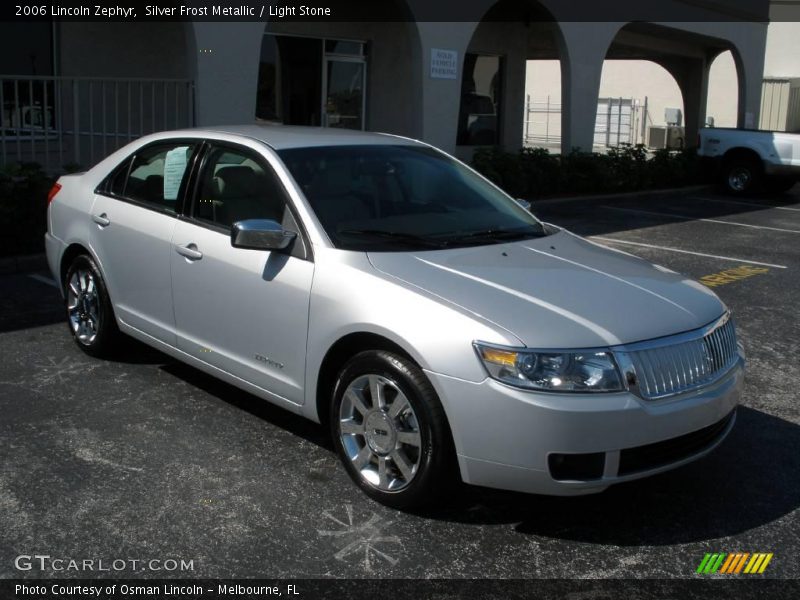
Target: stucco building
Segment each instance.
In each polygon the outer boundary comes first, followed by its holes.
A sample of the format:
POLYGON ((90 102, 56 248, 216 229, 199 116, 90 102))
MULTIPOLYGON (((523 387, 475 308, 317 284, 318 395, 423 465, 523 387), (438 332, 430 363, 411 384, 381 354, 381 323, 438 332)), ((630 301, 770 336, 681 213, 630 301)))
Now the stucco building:
MULTIPOLYGON (((688 140, 705 121, 710 66, 717 55, 730 50, 737 75, 735 119, 740 127, 758 122, 767 32, 767 0, 732 0, 725 3, 672 0, 658 2, 658 11, 647 13, 641 2, 580 0, 567 3, 559 0, 463 0, 444 13, 442 6, 426 0, 388 0, 381 4, 381 21, 308 21, 116 23, 61 22, 40 34, 50 36, 49 46, 33 62, 40 79, 31 80, 31 62, 20 54, 0 65, 3 81, 6 161, 16 152, 14 122, 26 124, 24 113, 42 112, 41 125, 54 134, 38 136, 50 142, 48 161, 92 162, 138 133, 177 126, 251 122, 256 119, 298 124, 363 128, 419 138, 465 157, 478 145, 495 144, 511 149, 522 146, 528 60, 559 60, 561 148, 591 148, 605 59, 651 60, 670 72, 681 93, 688 140), (444 22, 442 14, 457 15, 458 21, 444 22), (54 146, 62 153, 53 158, 54 146)), ((14 33, 10 31, 3 44, 13 44, 14 33)))

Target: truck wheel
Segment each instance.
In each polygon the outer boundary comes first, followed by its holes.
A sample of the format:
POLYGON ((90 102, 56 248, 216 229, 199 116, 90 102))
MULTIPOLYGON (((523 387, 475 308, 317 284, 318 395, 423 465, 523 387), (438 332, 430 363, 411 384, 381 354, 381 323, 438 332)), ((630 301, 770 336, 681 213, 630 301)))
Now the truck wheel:
POLYGON ((728 161, 724 169, 724 178, 723 183, 728 192, 740 196, 750 194, 758 190, 761 184, 762 174, 761 164, 757 160, 750 158, 742 157, 740 158, 734 158, 728 161))
POLYGON ((406 509, 434 503, 452 486, 456 470, 451 436, 443 408, 434 389, 421 369, 405 357, 385 351, 365 351, 352 358, 344 367, 339 375, 333 393, 331 411, 331 432, 334 445, 350 477, 367 495, 384 504, 395 508, 406 509))
POLYGON ((779 194, 787 191, 795 185, 796 181, 794 178, 784 177, 771 177, 766 182, 766 187, 767 191, 773 194, 779 194))

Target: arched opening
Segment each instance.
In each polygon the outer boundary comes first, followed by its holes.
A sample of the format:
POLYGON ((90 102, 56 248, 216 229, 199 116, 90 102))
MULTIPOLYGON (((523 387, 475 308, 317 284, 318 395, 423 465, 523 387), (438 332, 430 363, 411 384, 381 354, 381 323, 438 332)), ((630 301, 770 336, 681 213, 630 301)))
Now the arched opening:
MULTIPOLYGON (((556 65, 555 70, 560 69, 559 62, 558 25, 550 12, 540 2, 530 1, 522 3, 511 0, 502 0, 492 6, 485 14, 474 31, 462 61, 462 76, 457 139, 459 155, 466 156, 477 146, 499 145, 510 149, 522 147, 526 134, 525 125, 529 118, 529 105, 527 98, 532 88, 539 89, 539 77, 544 74, 535 67, 545 63, 556 65)), ((538 130, 526 132, 530 135, 538 135, 538 130)), ((560 135, 554 127, 553 136, 560 135)))
MULTIPOLYGON (((709 72, 708 95, 706 107, 706 125, 720 127, 737 127, 740 85, 736 62, 731 51, 727 50, 718 55, 711 64, 709 72)), ((753 122, 748 127, 756 127, 753 122)))
POLYGON ((403 0, 397 0, 384 4, 385 20, 380 22, 305 22, 281 20, 267 23, 261 47, 256 104, 256 119, 287 124, 375 130, 414 136, 418 132, 419 74, 413 57, 419 57, 419 36, 409 8, 403 0))
MULTIPOLYGON (((682 94, 677 82, 667 69, 650 60, 613 60, 604 60, 597 106, 593 144, 595 150, 626 144, 648 144, 651 127, 656 138, 671 123, 681 125, 684 108, 682 94)), ((525 140, 527 146, 548 148, 552 151, 559 151, 561 142, 561 72, 558 60, 531 60, 527 66, 525 140)))
POLYGON ((526 70, 526 91, 523 141, 525 146, 546 148, 553 152, 560 152, 562 137, 562 123, 561 114, 563 109, 562 102, 561 64, 559 60, 535 59, 527 61, 526 70))
POLYGON ((662 148, 668 145, 682 145, 685 108, 681 90, 673 75, 666 68, 651 60, 605 60, 603 66, 598 105, 594 142, 595 147, 607 147, 625 144, 645 144, 652 148, 662 148))
MULTIPOLYGON (((637 91, 642 103, 646 97, 647 107, 640 103, 637 120, 634 115, 633 120, 638 130, 632 138, 637 143, 644 143, 652 150, 664 148, 677 149, 691 146, 696 143, 698 129, 705 124, 709 81, 709 60, 730 46, 727 41, 690 31, 649 23, 637 22, 628 24, 620 30, 610 46, 606 58, 603 91, 616 79, 616 86, 624 86, 637 91), (622 67, 613 67, 606 78, 606 70, 613 61, 619 63, 625 61, 622 67)), ((603 129, 599 112, 597 130, 603 129)), ((735 122, 735 106, 731 113, 735 122)))

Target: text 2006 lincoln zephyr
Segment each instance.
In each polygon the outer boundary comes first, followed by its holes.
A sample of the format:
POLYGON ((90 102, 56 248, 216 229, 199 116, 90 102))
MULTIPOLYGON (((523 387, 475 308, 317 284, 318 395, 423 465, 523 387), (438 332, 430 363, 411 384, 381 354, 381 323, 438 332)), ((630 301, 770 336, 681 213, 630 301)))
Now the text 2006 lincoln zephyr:
POLYGON ((70 329, 79 347, 96 357, 111 351, 122 332, 264 399, 330 427, 333 442, 349 475, 370 497, 397 508, 434 501, 458 477, 467 483, 532 493, 571 495, 602 491, 609 485, 658 473, 701 457, 719 444, 733 427, 744 374, 744 358, 728 309, 709 289, 676 273, 595 244, 539 220, 490 182, 448 155, 424 143, 388 135, 325 129, 254 125, 160 133, 142 138, 118 151, 84 174, 63 176, 51 191, 46 245, 49 264, 63 291, 70 329))

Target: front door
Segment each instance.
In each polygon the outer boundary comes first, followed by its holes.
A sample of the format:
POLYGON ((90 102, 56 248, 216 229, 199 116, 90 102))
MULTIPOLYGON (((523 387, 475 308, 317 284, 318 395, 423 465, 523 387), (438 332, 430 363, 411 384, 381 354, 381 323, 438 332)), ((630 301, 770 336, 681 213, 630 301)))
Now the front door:
POLYGON ((305 240, 299 235, 290 251, 278 252, 233 248, 229 239, 232 223, 248 219, 272 219, 301 234, 288 205, 287 194, 268 161, 253 149, 212 143, 204 158, 198 178, 197 192, 187 206, 187 214, 176 226, 172 241, 172 283, 178 347, 190 355, 223 370, 295 404, 302 404, 309 302, 314 265, 309 259, 305 240))

